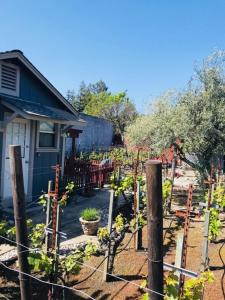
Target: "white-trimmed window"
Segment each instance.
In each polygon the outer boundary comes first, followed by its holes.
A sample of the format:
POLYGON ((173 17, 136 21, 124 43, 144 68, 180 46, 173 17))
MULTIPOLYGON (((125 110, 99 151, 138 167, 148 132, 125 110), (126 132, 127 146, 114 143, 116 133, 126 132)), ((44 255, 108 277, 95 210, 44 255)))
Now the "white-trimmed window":
POLYGON ((18 67, 15 65, 3 62, 0 62, 0 92, 10 95, 17 96, 19 96, 19 82, 20 76, 19 67, 18 67))
POLYGON ((37 142, 37 146, 38 150, 58 150, 59 146, 59 125, 52 122, 47 122, 42 121, 38 122, 37 142))

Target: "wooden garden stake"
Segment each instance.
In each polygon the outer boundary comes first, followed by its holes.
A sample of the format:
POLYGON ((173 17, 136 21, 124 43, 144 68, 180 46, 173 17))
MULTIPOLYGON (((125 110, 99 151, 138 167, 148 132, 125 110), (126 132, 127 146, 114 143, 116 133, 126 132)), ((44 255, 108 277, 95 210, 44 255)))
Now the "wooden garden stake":
MULTIPOLYGON (((136 217, 137 213, 137 180, 138 168, 139 162, 140 148, 138 148, 137 157, 135 161, 134 170, 134 217, 136 217)), ((136 247, 136 243, 137 235, 135 232, 134 237, 134 247, 136 247)))
POLYGON ((204 272, 206 269, 208 265, 208 247, 209 239, 208 241, 209 233, 209 228, 210 212, 208 209, 206 212, 205 210, 205 214, 204 231, 204 237, 202 251, 202 257, 201 268, 201 272, 204 272))
MULTIPOLYGON (((183 267, 182 266, 182 261, 183 245, 184 237, 184 233, 182 232, 183 233, 178 233, 176 247, 175 262, 175 266, 179 268, 183 267)), ((176 271, 175 274, 175 275, 179 276, 178 277, 180 281, 180 272, 178 271, 176 271)), ((179 285, 180 287, 180 283, 179 281, 179 285)))
MULTIPOLYGON (((52 189, 52 182, 51 179, 48 183, 48 192, 47 201, 46 218, 46 229, 48 228, 50 224, 51 208, 51 198, 50 193, 52 189)), ((45 247, 46 253, 48 252, 49 248, 49 234, 50 233, 46 232, 45 243, 45 247)))
MULTIPOLYGON (((190 213, 192 204, 193 190, 193 185, 191 184, 190 183, 188 193, 187 206, 185 219, 184 226, 184 234, 183 243, 182 254, 181 267, 185 269, 186 267, 187 252, 188 242, 188 237, 190 221, 190 213)), ((180 283, 179 287, 180 293, 181 295, 183 293, 184 281, 185 277, 182 273, 180 276, 180 283)))
POLYGON ((140 211, 140 183, 141 182, 137 181, 137 207, 136 222, 136 226, 135 230, 137 230, 137 236, 136 240, 135 249, 136 251, 142 249, 142 228, 138 229, 139 225, 140 226, 138 218, 138 215, 140 211))
MULTIPOLYGON (((114 199, 114 192, 112 189, 110 192, 109 213, 108 218, 108 233, 111 234, 112 230, 113 213, 114 199)), ((109 258, 110 254, 111 242, 109 242, 108 250, 107 250, 105 254, 104 271, 103 276, 103 280, 107 282, 108 280, 109 282, 109 275, 106 273, 109 273, 109 258)))
POLYGON ((11 145, 9 147, 10 167, 12 183, 13 205, 14 209, 14 213, 16 232, 17 252, 18 258, 19 268, 22 273, 19 274, 20 288, 21 296, 21 300, 28 300, 32 299, 31 286, 31 282, 29 277, 23 274, 24 273, 30 274, 30 269, 27 257, 28 257, 29 252, 27 251, 28 247, 28 238, 26 218, 25 205, 25 198, 24 187, 23 174, 21 154, 21 146, 17 146, 11 145))
POLYGON ((162 192, 162 163, 158 161, 154 160, 149 160, 146 164, 147 193, 147 207, 148 229, 148 288, 159 293, 161 293, 157 294, 149 291, 149 299, 154 300, 159 300, 163 299, 163 296, 159 295, 163 293, 163 215, 162 192))
POLYGON ((171 208, 172 200, 173 192, 174 180, 175 176, 176 162, 176 156, 174 152, 172 163, 171 176, 171 189, 169 201, 168 205, 168 209, 170 212, 171 208))

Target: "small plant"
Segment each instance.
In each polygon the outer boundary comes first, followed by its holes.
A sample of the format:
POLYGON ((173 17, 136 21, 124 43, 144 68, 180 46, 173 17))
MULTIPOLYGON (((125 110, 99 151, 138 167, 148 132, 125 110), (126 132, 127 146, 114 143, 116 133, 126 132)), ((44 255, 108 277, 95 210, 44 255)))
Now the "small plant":
POLYGON ((8 222, 5 220, 4 220, 0 222, 0 235, 5 236, 7 235, 8 226, 8 222))
MULTIPOLYGON (((64 193, 62 194, 60 199, 58 201, 60 207, 62 208, 66 206, 69 200, 70 196, 72 196, 74 194, 75 190, 75 183, 72 181, 66 185, 64 193)), ((38 203, 42 206, 44 210, 46 210, 47 204, 48 199, 46 194, 42 194, 39 198, 39 199, 38 203)))
POLYGON ((88 208, 84 209, 81 213, 81 216, 83 220, 88 221, 94 221, 99 219, 100 215, 100 211, 98 209, 94 208, 88 208))
POLYGON ((98 230, 98 231, 97 235, 100 242, 106 242, 108 241, 110 236, 109 233, 109 232, 107 227, 100 227, 98 230))
MULTIPOLYGON (((17 227, 13 226, 9 228, 8 229, 6 233, 9 239, 16 240, 16 228, 17 227)), ((31 232, 33 224, 31 219, 27 219, 26 224, 27 222, 28 235, 31 232)))
MULTIPOLYGON (((212 241, 214 240, 214 242, 219 235, 220 235, 222 227, 222 223, 220 220, 220 210, 224 208, 225 206, 225 189, 224 185, 218 185, 212 193, 213 205, 214 206, 210 208, 209 230, 209 240, 212 241)), ((205 200, 208 201, 208 193, 205 193, 205 200)))
MULTIPOLYGON (((198 300, 202 298, 203 289, 206 283, 212 283, 214 280, 214 276, 212 272, 210 271, 206 271, 201 274, 198 278, 192 278, 185 281, 183 295, 179 295, 179 283, 178 276, 175 275, 174 272, 170 272, 168 276, 165 277, 164 284, 164 295, 165 293, 164 299, 167 300, 198 300)), ((140 285, 143 289, 147 287, 147 282, 146 280, 140 285)), ((148 294, 146 293, 144 294, 143 295, 142 300, 148 300, 148 294)))
POLYGON ((134 181, 133 176, 127 176, 122 179, 123 180, 118 180, 116 176, 115 172, 114 172, 110 179, 111 181, 111 188, 114 190, 115 194, 116 197, 120 196, 123 193, 133 187, 134 183, 134 181))
POLYGON ((219 219, 219 211, 215 208, 210 208, 210 212, 209 227, 209 240, 216 240, 216 238, 220 235, 222 227, 222 224, 220 220, 219 219))
POLYGON ((162 190, 163 202, 165 206, 166 202, 170 196, 172 185, 171 181, 168 179, 164 181, 162 186, 162 190))
POLYGON ((126 221, 126 219, 122 216, 124 215, 120 214, 115 218, 115 221, 113 225, 113 229, 114 227, 118 233, 124 230, 125 225, 126 221))
POLYGON ((36 247, 41 247, 43 243, 44 239, 45 231, 45 224, 40 223, 33 227, 29 235, 29 238, 33 247, 38 248, 36 247))
POLYGON ((50 275, 52 273, 53 269, 52 270, 53 264, 53 259, 51 258, 46 254, 42 251, 40 252, 35 253, 30 253, 28 257, 28 262, 31 267, 34 271, 42 271, 46 273, 46 275, 50 275))

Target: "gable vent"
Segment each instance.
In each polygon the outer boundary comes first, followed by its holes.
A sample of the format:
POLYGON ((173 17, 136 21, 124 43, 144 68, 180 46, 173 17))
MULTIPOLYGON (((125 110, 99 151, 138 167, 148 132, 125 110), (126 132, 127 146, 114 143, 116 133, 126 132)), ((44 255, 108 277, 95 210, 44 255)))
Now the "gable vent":
POLYGON ((13 92, 16 92, 17 88, 17 69, 7 65, 2 64, 1 69, 1 87, 5 89, 9 90, 13 92))

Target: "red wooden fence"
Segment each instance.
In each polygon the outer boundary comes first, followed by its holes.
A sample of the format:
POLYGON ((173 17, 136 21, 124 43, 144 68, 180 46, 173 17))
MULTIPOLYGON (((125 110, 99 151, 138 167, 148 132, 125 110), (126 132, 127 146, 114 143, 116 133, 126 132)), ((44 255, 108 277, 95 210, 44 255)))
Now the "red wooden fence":
POLYGON ((73 157, 71 157, 65 160, 64 175, 64 180, 65 182, 74 181, 77 188, 86 188, 103 187, 103 185, 109 182, 109 178, 111 173, 113 170, 113 163, 109 163, 111 162, 101 164, 101 162, 95 161, 78 160, 73 157))

